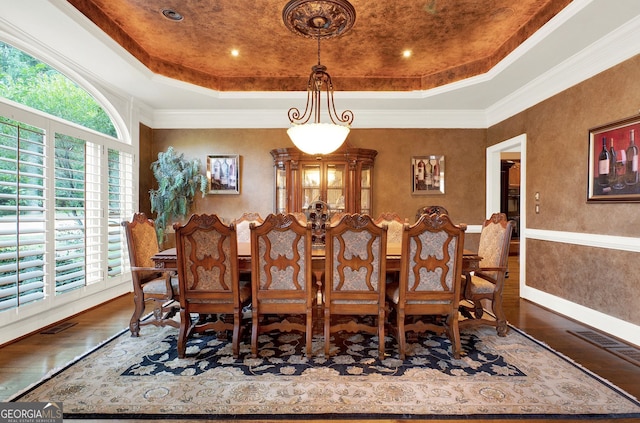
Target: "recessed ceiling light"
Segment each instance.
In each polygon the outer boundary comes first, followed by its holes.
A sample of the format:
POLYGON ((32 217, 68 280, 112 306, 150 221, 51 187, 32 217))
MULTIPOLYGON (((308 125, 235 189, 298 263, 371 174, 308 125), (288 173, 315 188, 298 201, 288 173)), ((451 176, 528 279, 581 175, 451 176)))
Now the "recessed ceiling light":
POLYGON ((402 53, 402 54, 404 58, 408 58, 411 57, 412 53, 411 50, 404 50, 402 53))
POLYGON ((184 18, 181 14, 174 10, 170 9, 163 9, 162 12, 163 16, 164 16, 168 19, 174 21, 182 21, 184 18))
POLYGON ((239 55, 239 50, 237 49, 232 49, 231 51, 231 55, 235 57, 238 57, 239 55))

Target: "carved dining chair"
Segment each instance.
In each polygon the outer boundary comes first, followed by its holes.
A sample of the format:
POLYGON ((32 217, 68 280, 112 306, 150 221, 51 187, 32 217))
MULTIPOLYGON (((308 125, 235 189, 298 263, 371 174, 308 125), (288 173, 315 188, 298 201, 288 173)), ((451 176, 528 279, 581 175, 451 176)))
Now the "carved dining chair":
POLYGON ((385 294, 387 227, 376 225, 369 215, 347 214, 337 223, 327 228, 327 235, 325 268, 324 335, 325 356, 329 358, 331 333, 343 331, 350 332, 364 332, 378 335, 378 351, 380 359, 384 359, 385 345, 385 294), (368 324, 361 316, 374 316, 374 324, 368 324), (338 321, 337 317, 350 316, 349 322, 338 321))
MULTIPOLYGON (((388 228, 387 235, 387 247, 391 244, 401 244, 404 224, 408 222, 408 218, 402 218, 395 212, 385 212, 373 221, 379 226, 386 224, 388 228)), ((391 270, 387 269, 387 283, 389 283, 398 280, 399 275, 399 271, 391 270)))
POLYGON ((302 225, 306 225, 307 221, 307 217, 305 213, 301 212, 293 212, 289 213, 292 214, 302 225))
POLYGON ((299 331, 305 334, 307 356, 311 356, 313 321, 312 316, 315 291, 312 276, 312 263, 311 224, 302 225, 292 214, 269 214, 261 225, 251 224, 252 306, 252 334, 251 338, 252 354, 257 357, 258 334, 277 330, 281 332, 299 331))
POLYGON ((251 299, 250 285, 239 283, 236 230, 234 223, 227 226, 215 215, 193 215, 185 225, 175 224, 177 258, 180 292, 180 312, 181 320, 177 348, 179 358, 185 358, 187 340, 194 334, 212 330, 218 332, 232 330, 232 356, 237 357, 239 353, 239 344, 243 327, 242 314, 243 307, 249 304, 251 299), (197 315, 209 315, 218 317, 214 319, 194 318, 197 315), (233 319, 226 319, 226 315, 231 315, 233 319))
POLYGON ((419 208, 416 213, 416 219, 415 217, 416 222, 419 220, 420 216, 424 214, 428 215, 437 214, 437 215, 444 214, 449 214, 446 208, 442 206, 436 205, 433 205, 429 206, 424 206, 419 208))
POLYGON ((171 303, 172 300, 178 300, 178 282, 174 271, 155 268, 152 256, 160 251, 154 221, 150 219, 143 213, 135 213, 131 222, 125 221, 121 223, 125 230, 133 282, 134 300, 134 311, 129 324, 131 335, 138 338, 141 326, 151 324, 157 326, 169 325, 177 328, 180 324, 172 319, 178 308, 178 303, 171 303), (145 310, 146 301, 154 301, 153 319, 140 320, 145 310))
POLYGON ((339 222, 342 218, 343 217, 349 213, 343 212, 333 212, 331 214, 329 223, 331 224, 335 224, 339 222))
POLYGON ((260 214, 256 212, 245 212, 238 218, 233 220, 232 222, 235 226, 237 234, 237 242, 242 243, 249 243, 251 238, 250 231, 250 224, 253 223, 260 224, 264 221, 260 214))
POLYGON ((402 240, 403 229, 405 223, 408 223, 408 218, 403 218, 399 216, 396 212, 385 212, 375 219, 375 223, 379 226, 386 224, 388 228, 387 235, 387 244, 400 244, 402 240))
POLYGON ((446 333, 452 344, 452 354, 456 359, 461 357, 461 347, 458 320, 458 308, 460 295, 463 248, 466 225, 454 225, 446 214, 423 214, 416 223, 410 226, 406 224, 403 234, 400 277, 398 282, 390 285, 387 289, 387 297, 395 318, 395 324, 393 328, 398 344, 400 360, 404 360, 406 353, 406 333, 411 331, 417 334, 429 330, 439 334, 446 333))
POLYGON ((495 213, 483 223, 479 244, 478 255, 482 258, 479 264, 479 269, 472 274, 467 276, 464 298, 471 303, 472 307, 463 309, 467 318, 459 323, 462 328, 484 325, 495 326, 498 336, 505 336, 508 331, 508 327, 502 306, 503 292, 506 272, 508 271, 508 258, 511 235, 515 221, 509 221, 504 213, 495 213), (495 318, 484 315, 483 300, 490 302, 492 312, 495 318))

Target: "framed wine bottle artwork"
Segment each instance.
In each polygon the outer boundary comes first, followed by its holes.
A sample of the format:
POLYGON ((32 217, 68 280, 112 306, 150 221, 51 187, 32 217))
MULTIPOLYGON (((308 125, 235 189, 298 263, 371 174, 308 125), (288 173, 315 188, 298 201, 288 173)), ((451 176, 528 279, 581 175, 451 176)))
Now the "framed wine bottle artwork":
POLYGON ((594 128, 589 130, 589 165, 587 202, 609 201, 628 202, 640 202, 640 183, 638 170, 640 145, 640 115, 631 117, 594 128))
POLYGON ((427 155, 425 156, 415 156, 411 158, 412 187, 412 193, 416 195, 423 195, 444 194, 445 182, 445 163, 443 155, 427 155))
POLYGON ((239 194, 240 182, 240 169, 239 155, 209 155, 207 158, 207 168, 208 194, 239 194))

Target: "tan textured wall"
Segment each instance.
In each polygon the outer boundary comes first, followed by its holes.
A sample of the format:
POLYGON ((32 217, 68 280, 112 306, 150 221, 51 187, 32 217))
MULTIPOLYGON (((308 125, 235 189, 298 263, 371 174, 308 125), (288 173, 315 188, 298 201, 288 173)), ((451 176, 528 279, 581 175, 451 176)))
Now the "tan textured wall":
MULTIPOLYGON (((636 237, 640 237, 640 203, 587 203, 588 147, 588 130, 638 113, 640 93, 640 57, 635 57, 561 93, 487 130, 487 145, 492 145, 523 133, 527 135, 526 167, 527 199, 527 228, 556 231, 636 237), (535 192, 540 192, 540 213, 535 215, 535 192)), ((628 252, 533 240, 527 241, 526 281, 527 285, 604 313, 640 325, 640 310, 635 303, 635 294, 640 287, 640 273, 638 269, 638 254, 628 252)))
POLYGON ((206 170, 207 155, 224 154, 238 154, 240 158, 240 195, 225 194, 197 196, 193 213, 215 213, 225 219, 230 220, 240 216, 244 211, 253 211, 265 215, 273 210, 274 198, 274 173, 273 160, 269 152, 273 148, 291 145, 284 130, 264 129, 172 129, 168 130, 155 130, 151 149, 156 159, 159 151, 164 151, 172 145, 178 153, 183 153, 188 158, 197 158, 201 160, 203 174, 206 170))
POLYGON ((638 290, 638 283, 640 279, 640 272, 637 265, 638 253, 597 248, 538 240, 527 240, 527 283, 535 288, 570 301, 640 326, 640 311, 635 300, 638 290))
MULTIPOLYGON (((418 207, 433 204, 443 205, 448 209, 455 222, 480 225, 484 219, 485 201, 484 179, 485 130, 479 129, 430 130, 412 129, 353 129, 347 141, 354 147, 367 148, 378 150, 374 170, 374 192, 373 204, 374 216, 386 211, 395 211, 413 221, 418 207), (445 195, 412 195, 411 157, 430 154, 445 155, 445 195)), ((148 196, 149 187, 142 187, 142 182, 149 180, 155 183, 149 169, 149 164, 156 159, 159 151, 165 151, 170 145, 189 158, 200 158, 203 163, 203 173, 206 168, 206 155, 211 154, 240 154, 240 172, 241 184, 240 195, 208 195, 203 199, 198 196, 194 212, 216 213, 226 219, 232 219, 246 211, 256 211, 265 215, 273 211, 274 197, 274 170, 272 157, 269 153, 270 149, 293 146, 284 129, 168 129, 164 130, 154 130, 152 139, 141 140, 141 149, 150 151, 151 161, 141 164, 141 196, 148 196)), ((478 234, 467 236, 467 248, 477 249, 478 234)))
POLYGON ((640 216, 638 203, 587 203, 588 149, 588 129, 637 114, 640 106, 640 55, 561 93, 489 129, 487 135, 488 145, 492 145, 523 133, 527 133, 527 224, 529 228, 586 233, 640 237, 640 216), (540 193, 540 214, 534 214, 535 201, 533 197, 536 192, 540 193))

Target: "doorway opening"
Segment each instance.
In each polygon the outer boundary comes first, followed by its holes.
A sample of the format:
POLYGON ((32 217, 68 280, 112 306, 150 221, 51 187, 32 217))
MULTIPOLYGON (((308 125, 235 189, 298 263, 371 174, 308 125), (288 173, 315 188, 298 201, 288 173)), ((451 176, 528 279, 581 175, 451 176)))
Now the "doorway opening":
MULTIPOLYGON (((519 168, 517 196, 507 199, 507 210, 510 206, 514 215, 509 217, 516 221, 518 239, 510 253, 519 264, 518 280, 520 289, 525 285, 526 229, 526 134, 522 134, 487 148, 486 153, 486 217, 494 213, 501 212, 504 205, 503 200, 503 160, 519 160, 519 168), (517 220, 512 218, 517 214, 517 220)), ((516 173, 511 175, 516 181, 516 173)), ((514 261, 510 259, 510 268, 514 261)), ((507 195, 510 189, 507 185, 507 195)), ((515 194, 515 190, 510 192, 515 194)), ((514 273, 510 269, 510 274, 514 273)))

